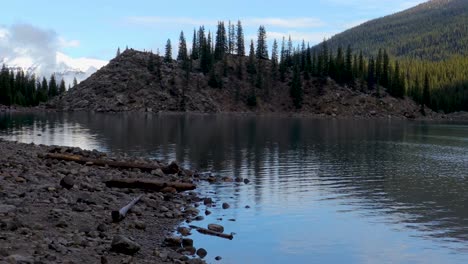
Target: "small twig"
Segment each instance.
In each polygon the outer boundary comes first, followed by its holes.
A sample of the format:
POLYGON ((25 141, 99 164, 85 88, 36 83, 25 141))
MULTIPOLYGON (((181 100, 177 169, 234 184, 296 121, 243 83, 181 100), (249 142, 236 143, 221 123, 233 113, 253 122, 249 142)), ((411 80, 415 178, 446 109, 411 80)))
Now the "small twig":
POLYGON ((118 222, 124 219, 126 216, 128 212, 143 196, 143 194, 142 194, 137 197, 138 198, 133 199, 130 203, 118 210, 112 211, 112 214, 111 212, 113 222, 118 222))

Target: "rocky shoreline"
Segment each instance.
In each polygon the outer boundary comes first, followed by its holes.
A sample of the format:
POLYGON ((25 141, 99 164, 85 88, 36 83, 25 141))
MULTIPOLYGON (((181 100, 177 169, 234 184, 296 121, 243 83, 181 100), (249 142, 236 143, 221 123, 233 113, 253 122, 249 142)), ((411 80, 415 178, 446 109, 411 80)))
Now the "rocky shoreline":
POLYGON ((27 144, 0 140, 0 263, 206 263, 202 259, 207 251, 203 249, 195 250, 193 240, 185 237, 191 232, 185 228, 178 228, 179 234, 174 236, 176 229, 183 221, 190 222, 200 218, 199 211, 196 207, 210 199, 202 199, 193 191, 178 191, 170 186, 157 191, 129 188, 110 188, 104 183, 111 179, 146 179, 174 183, 189 184, 200 180, 217 181, 212 177, 203 178, 191 171, 181 168, 175 163, 167 165, 152 160, 132 159, 76 148, 27 144), (79 156, 88 159, 102 160, 128 164, 145 164, 162 168, 151 170, 115 168, 111 165, 100 166, 89 161, 83 164, 76 162, 47 158, 50 153, 57 155, 79 156), (139 195, 143 195, 122 221, 113 222, 111 212, 123 207, 139 195))

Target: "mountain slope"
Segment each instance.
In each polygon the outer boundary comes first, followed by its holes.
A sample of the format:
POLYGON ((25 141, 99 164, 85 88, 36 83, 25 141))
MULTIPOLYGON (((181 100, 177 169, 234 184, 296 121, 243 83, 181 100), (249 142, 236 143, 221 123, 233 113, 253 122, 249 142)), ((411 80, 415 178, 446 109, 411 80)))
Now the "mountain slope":
POLYGON ((468 0, 432 0, 407 10, 395 14, 372 20, 344 32, 336 35, 327 41, 332 50, 336 50, 340 46, 345 47, 350 44, 354 50, 362 50, 366 56, 376 55, 379 48, 386 48, 390 55, 397 57, 417 58, 428 60, 441 60, 446 59, 454 55, 468 56, 468 0))

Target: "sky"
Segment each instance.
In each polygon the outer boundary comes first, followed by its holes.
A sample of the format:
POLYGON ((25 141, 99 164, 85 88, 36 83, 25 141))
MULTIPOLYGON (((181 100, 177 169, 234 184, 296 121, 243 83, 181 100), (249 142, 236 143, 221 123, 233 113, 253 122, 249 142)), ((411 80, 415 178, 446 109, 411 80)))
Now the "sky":
POLYGON ((165 43, 169 37, 175 47, 182 29, 190 45, 194 28, 202 24, 208 29, 214 32, 217 21, 236 21, 240 19, 243 23, 246 41, 255 37, 259 25, 265 25, 270 46, 273 38, 279 39, 283 36, 291 35, 292 39, 298 43, 303 39, 313 45, 328 37, 366 21, 400 11, 424 2, 424 0, 310 0, 282 1, 274 0, 262 1, 248 0, 226 1, 186 1, 172 0, 168 1, 138 0, 129 1, 117 0, 81 0, 77 1, 51 0, 25 0, 21 1, 3 1, 0 19, 0 58, 11 53, 13 57, 20 53, 27 53, 31 56, 40 57, 47 61, 47 54, 60 52, 72 58, 89 58, 107 61, 115 56, 117 47, 128 47, 140 50, 159 50, 163 53, 165 43))

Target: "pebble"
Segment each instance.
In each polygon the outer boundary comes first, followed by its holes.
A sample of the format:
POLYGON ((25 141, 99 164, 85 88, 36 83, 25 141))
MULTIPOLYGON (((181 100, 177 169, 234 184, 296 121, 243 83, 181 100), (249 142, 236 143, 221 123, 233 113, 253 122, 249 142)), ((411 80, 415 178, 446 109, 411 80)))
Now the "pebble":
POLYGON ((221 256, 217 256, 216 255, 215 260, 219 261, 223 258, 221 256))
POLYGON ((132 241, 128 238, 124 236, 120 235, 118 235, 113 238, 111 246, 111 250, 115 252, 130 255, 132 255, 139 251, 141 247, 140 245, 132 241))
POLYGON ((223 209, 227 209, 231 206, 227 203, 223 203, 222 206, 223 209))
POLYGON ((203 248, 199 248, 196 252, 196 253, 200 258, 204 258, 207 254, 207 251, 203 248))
POLYGON ((200 221, 204 220, 204 216, 198 215, 200 216, 195 217, 194 221, 195 220, 196 221, 200 221))
POLYGON ((250 180, 246 178, 245 180, 244 178, 244 183, 246 184, 250 183, 250 180))
POLYGON ((183 236, 187 236, 191 234, 191 232, 190 228, 184 227, 178 227, 177 231, 183 236))
POLYGON ((174 236, 170 237, 166 237, 164 241, 164 245, 170 247, 180 247, 180 246, 182 243, 182 238, 174 236))
POLYGON ((135 227, 136 229, 145 230, 146 228, 146 224, 144 222, 140 221, 135 221, 135 227))
POLYGON ((212 212, 208 210, 205 210, 205 215, 207 215, 207 216, 211 214, 212 212))
POLYGON ((203 202, 204 200, 204 205, 211 205, 213 203, 212 198, 204 198, 203 202))

